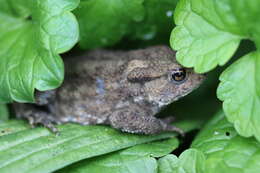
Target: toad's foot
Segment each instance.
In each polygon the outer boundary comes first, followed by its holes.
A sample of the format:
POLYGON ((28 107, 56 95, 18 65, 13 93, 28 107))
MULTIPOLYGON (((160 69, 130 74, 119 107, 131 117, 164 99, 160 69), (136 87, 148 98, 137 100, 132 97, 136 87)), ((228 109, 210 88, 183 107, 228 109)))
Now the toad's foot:
POLYGON ((59 120, 58 120, 51 114, 47 112, 36 109, 34 106, 30 105, 29 104, 25 106, 25 104, 22 106, 18 105, 20 104, 15 104, 16 116, 21 119, 25 119, 29 121, 29 123, 32 127, 36 127, 38 125, 42 125, 47 128, 52 132, 56 134, 58 134, 58 130, 55 126, 56 124, 60 124, 59 120))
POLYGON ((167 123, 167 127, 165 131, 176 132, 182 136, 183 138, 185 136, 185 132, 181 129, 172 125, 168 125, 167 123))
POLYGON ((125 132, 141 134, 148 134, 146 135, 153 134, 157 134, 163 132, 176 132, 181 135, 184 136, 184 131, 172 125, 167 123, 164 121, 160 119, 158 119, 153 116, 147 116, 139 115, 134 111, 126 111, 125 109, 114 112, 114 114, 109 117, 109 124, 113 127, 125 132))
POLYGON ((179 134, 183 137, 185 136, 185 132, 183 130, 172 125, 170 124, 172 123, 177 119, 173 116, 169 116, 167 117, 159 119, 164 122, 166 125, 167 123, 167 128, 169 128, 169 131, 173 131, 178 133, 179 134))
POLYGON ((50 130, 54 133, 57 134, 59 132, 57 128, 56 129, 55 125, 58 124, 57 120, 52 116, 49 114, 45 112, 35 112, 33 113, 28 115, 24 114, 24 118, 28 120, 31 126, 34 127, 37 125, 42 125, 50 130))

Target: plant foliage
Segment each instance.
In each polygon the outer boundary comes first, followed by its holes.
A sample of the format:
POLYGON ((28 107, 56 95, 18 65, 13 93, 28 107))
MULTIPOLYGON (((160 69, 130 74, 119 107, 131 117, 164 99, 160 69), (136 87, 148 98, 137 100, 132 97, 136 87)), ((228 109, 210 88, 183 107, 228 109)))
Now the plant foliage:
POLYGON ((258 8, 260 1, 256 0, 241 1, 227 0, 181 0, 176 8, 175 19, 177 26, 173 31, 171 37, 171 46, 178 51, 177 56, 178 61, 185 66, 190 67, 194 67, 195 71, 200 72, 207 72, 219 65, 224 65, 232 56, 238 47, 239 43, 242 39, 249 39, 255 43, 257 50, 245 56, 227 68, 220 77, 221 82, 218 88, 217 96, 223 101, 223 108, 229 121, 233 123, 239 134, 246 137, 255 136, 260 142, 260 115, 260 87, 259 69, 259 40, 260 36, 259 27, 260 23, 259 21, 260 9, 258 8))
POLYGON ((77 21, 73 14, 70 11, 76 8, 80 0, 59 0, 55 1, 49 0, 26 0, 22 1, 8 0, 0 0, 0 43, 0 54, 1 58, 0 69, 0 102, 10 102, 13 100, 23 102, 28 101, 32 102, 34 100, 33 95, 34 89, 43 90, 53 89, 59 86, 63 79, 63 72, 64 74, 63 63, 59 55, 73 47, 78 39, 78 26, 77 21))
MULTIPOLYGON (((121 133, 111 128, 99 126, 83 126, 71 124, 59 126, 59 135, 55 135, 48 130, 44 128, 30 129, 26 123, 16 121, 9 121, 0 124, 0 173, 6 173, 15 172, 17 169, 21 173, 51 172, 82 159, 91 158, 108 153, 139 144, 151 141, 173 137, 173 134, 165 134, 154 136, 141 136, 121 133)), ((172 151, 178 145, 177 141, 174 137, 172 140, 169 140, 162 143, 137 146, 134 150, 130 148, 130 152, 138 152, 138 149, 144 153, 134 157, 138 160, 138 156, 143 156, 144 160, 149 158, 149 153, 153 152, 156 155, 164 155, 172 151), (154 148, 157 151, 153 151, 154 148)), ((129 159, 126 151, 126 161, 129 159)), ((117 154, 111 154, 117 157, 121 157, 117 154)), ((124 153, 120 153, 120 155, 124 155, 124 153)), ((105 158, 106 156, 101 157, 105 158)))
POLYGON ((119 0, 0 0, 0 124, 0 173, 7 173, 11 172, 42 173, 53 172, 84 173, 88 172, 127 173, 226 173, 260 173, 260 48, 260 0, 119 0), (74 124, 58 125, 59 134, 53 134, 48 129, 39 127, 32 129, 25 121, 11 120, 14 116, 7 106, 1 103, 9 103, 13 101, 24 102, 34 102, 34 90, 43 91, 59 87, 63 81, 64 75, 63 61, 59 55, 70 50, 69 55, 77 55, 81 49, 86 50, 108 46, 114 49, 129 48, 140 48, 146 45, 161 44, 168 44, 169 37, 171 47, 177 51, 176 57, 179 63, 186 67, 190 67, 199 73, 208 73, 208 78, 202 86, 190 95, 162 111, 167 116, 174 114, 179 121, 173 124, 187 132, 186 137, 177 139, 175 133, 167 133, 156 135, 136 135, 123 133, 106 126, 82 126, 74 124), (215 90, 222 103, 223 112, 215 94, 215 90), (248 42, 240 41, 247 39, 256 46, 249 46, 248 42), (224 70, 215 67, 226 65, 224 70), (209 117, 213 118, 208 122, 209 117), (174 23, 172 19, 174 14, 174 23))

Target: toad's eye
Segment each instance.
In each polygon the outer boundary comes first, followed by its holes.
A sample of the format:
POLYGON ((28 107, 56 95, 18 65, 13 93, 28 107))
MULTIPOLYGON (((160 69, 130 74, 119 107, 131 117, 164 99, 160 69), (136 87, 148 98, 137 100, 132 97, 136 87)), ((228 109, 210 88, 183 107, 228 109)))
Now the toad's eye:
POLYGON ((178 83, 183 82, 186 78, 186 73, 185 69, 181 68, 177 69, 176 69, 172 71, 170 76, 171 80, 178 83))

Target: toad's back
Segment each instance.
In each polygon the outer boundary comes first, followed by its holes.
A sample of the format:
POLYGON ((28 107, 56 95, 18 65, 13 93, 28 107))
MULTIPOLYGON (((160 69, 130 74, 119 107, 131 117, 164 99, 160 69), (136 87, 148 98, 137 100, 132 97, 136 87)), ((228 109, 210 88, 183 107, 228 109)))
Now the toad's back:
POLYGON ((121 52, 117 52, 118 55, 112 54, 108 51, 103 51, 102 53, 99 51, 90 52, 89 54, 71 59, 66 62, 66 69, 68 69, 63 85, 57 90, 56 95, 54 113, 65 121, 77 121, 85 122, 85 124, 95 124, 104 122, 117 104, 126 97, 124 90, 124 72, 129 58, 121 52))

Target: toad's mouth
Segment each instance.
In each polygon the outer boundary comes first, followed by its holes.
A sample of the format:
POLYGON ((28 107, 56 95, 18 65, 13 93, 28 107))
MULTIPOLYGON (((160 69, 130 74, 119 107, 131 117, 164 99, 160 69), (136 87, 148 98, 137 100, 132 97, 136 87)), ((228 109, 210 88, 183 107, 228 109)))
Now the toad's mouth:
POLYGON ((198 88, 198 87, 194 88, 188 90, 184 93, 178 95, 172 96, 167 95, 160 99, 155 101, 153 101, 153 104, 158 106, 160 108, 167 107, 165 106, 169 105, 174 102, 179 100, 180 99, 184 98, 185 96, 189 94, 194 90, 198 88))
POLYGON ((162 108, 163 108, 172 103, 174 101, 168 100, 163 100, 161 99, 157 101, 154 101, 151 103, 161 109, 162 108))

